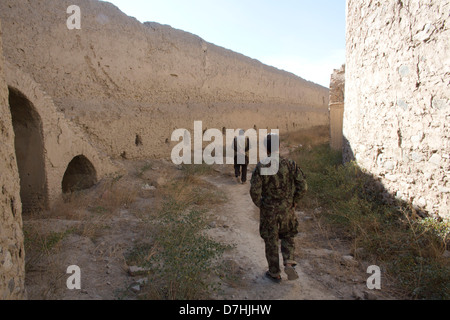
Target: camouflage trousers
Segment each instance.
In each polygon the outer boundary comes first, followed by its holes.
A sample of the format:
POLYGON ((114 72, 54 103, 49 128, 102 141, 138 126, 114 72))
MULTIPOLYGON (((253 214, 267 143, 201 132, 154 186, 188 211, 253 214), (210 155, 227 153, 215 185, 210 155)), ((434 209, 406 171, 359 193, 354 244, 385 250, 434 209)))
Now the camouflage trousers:
POLYGON ((296 265, 295 256, 295 245, 294 238, 298 233, 298 221, 295 215, 294 209, 290 209, 286 211, 273 210, 261 208, 260 215, 260 234, 265 243, 265 253, 269 268, 269 272, 274 277, 278 277, 281 273, 279 257, 279 242, 281 242, 281 250, 284 267, 288 264, 296 265))

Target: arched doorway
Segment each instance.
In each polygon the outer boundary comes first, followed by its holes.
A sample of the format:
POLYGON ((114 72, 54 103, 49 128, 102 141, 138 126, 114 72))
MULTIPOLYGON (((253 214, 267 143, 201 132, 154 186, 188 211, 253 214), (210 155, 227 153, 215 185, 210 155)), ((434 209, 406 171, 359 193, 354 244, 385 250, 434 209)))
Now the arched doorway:
POLYGON ((72 159, 67 168, 62 181, 62 189, 63 193, 69 193, 86 189, 88 189, 94 185, 97 181, 97 176, 96 171, 94 167, 90 161, 83 155, 79 155, 72 159))
POLYGON ((23 210, 24 213, 43 210, 47 208, 48 200, 44 155, 44 146, 42 124, 41 118, 33 105, 19 90, 9 87, 9 103, 12 117, 12 121, 15 137, 15 148, 20 180, 20 192, 23 210))

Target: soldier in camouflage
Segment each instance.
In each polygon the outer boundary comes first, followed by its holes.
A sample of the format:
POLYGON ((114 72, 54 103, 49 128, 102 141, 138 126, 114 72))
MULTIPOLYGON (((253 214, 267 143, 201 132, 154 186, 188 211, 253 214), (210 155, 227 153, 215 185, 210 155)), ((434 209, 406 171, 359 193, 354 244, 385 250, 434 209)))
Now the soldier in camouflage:
POLYGON ((281 282, 281 272, 279 262, 279 240, 281 240, 281 250, 286 273, 289 280, 296 280, 298 276, 295 270, 296 263, 294 255, 295 246, 294 238, 298 233, 298 222, 295 212, 295 207, 307 190, 307 183, 304 174, 294 161, 279 157, 274 157, 274 155, 279 155, 279 137, 276 135, 268 135, 264 142, 269 156, 272 156, 273 161, 278 161, 278 172, 273 175, 261 175, 261 169, 275 164, 271 163, 265 164, 259 163, 252 174, 250 194, 252 199, 256 206, 260 208, 260 234, 265 243, 265 252, 269 267, 269 271, 265 274, 268 278, 277 282, 281 282), (275 140, 274 145, 271 140, 275 140))

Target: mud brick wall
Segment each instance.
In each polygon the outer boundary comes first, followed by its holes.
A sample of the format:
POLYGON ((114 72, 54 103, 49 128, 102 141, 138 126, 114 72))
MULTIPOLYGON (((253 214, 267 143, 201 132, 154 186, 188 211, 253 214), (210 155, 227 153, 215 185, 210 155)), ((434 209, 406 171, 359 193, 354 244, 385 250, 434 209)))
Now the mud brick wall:
POLYGON ((142 159, 152 157, 169 158, 173 147, 169 142, 174 129, 185 128, 192 131, 194 121, 203 121, 205 128, 280 129, 280 133, 328 124, 328 108, 329 90, 287 72, 265 65, 258 61, 208 42, 192 34, 153 22, 142 23, 128 16, 109 3, 95 0, 65 0, 53 1, 1 0, 0 5, 0 16, 4 23, 4 53, 6 61, 34 80, 53 101, 59 111, 86 134, 93 146, 112 158, 142 159), (68 30, 66 23, 68 16, 66 10, 69 5, 78 5, 81 11, 81 30, 68 30))
POLYGON ((2 33, 0 24, 0 185, 1 189, 0 198, 0 300, 22 299, 25 293, 24 284, 25 275, 24 254, 21 208, 19 177, 14 147, 14 135, 8 101, 8 91, 5 79, 3 58, 2 53, 2 33))
POLYGON ((330 104, 329 108, 330 114, 330 146, 335 150, 342 150, 343 146, 343 120, 345 88, 345 65, 339 69, 335 69, 331 77, 330 86, 330 98, 329 100, 330 104))

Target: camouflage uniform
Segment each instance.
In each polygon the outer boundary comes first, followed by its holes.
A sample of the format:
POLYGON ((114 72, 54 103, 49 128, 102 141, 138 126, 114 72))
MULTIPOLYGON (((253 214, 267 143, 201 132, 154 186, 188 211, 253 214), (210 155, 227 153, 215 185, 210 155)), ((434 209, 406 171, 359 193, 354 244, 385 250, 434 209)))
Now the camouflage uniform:
POLYGON ((295 267, 294 248, 295 250, 294 238, 298 232, 298 221, 296 216, 294 207, 305 193, 307 189, 307 185, 304 174, 294 161, 285 159, 280 156, 279 163, 279 170, 277 174, 270 176, 261 175, 261 168, 271 166, 259 163, 252 174, 250 194, 253 201, 260 209, 260 235, 264 240, 266 257, 268 262, 270 275, 277 278, 281 273, 279 262, 279 255, 278 240, 281 240, 281 248, 284 265, 291 264, 295 267))

